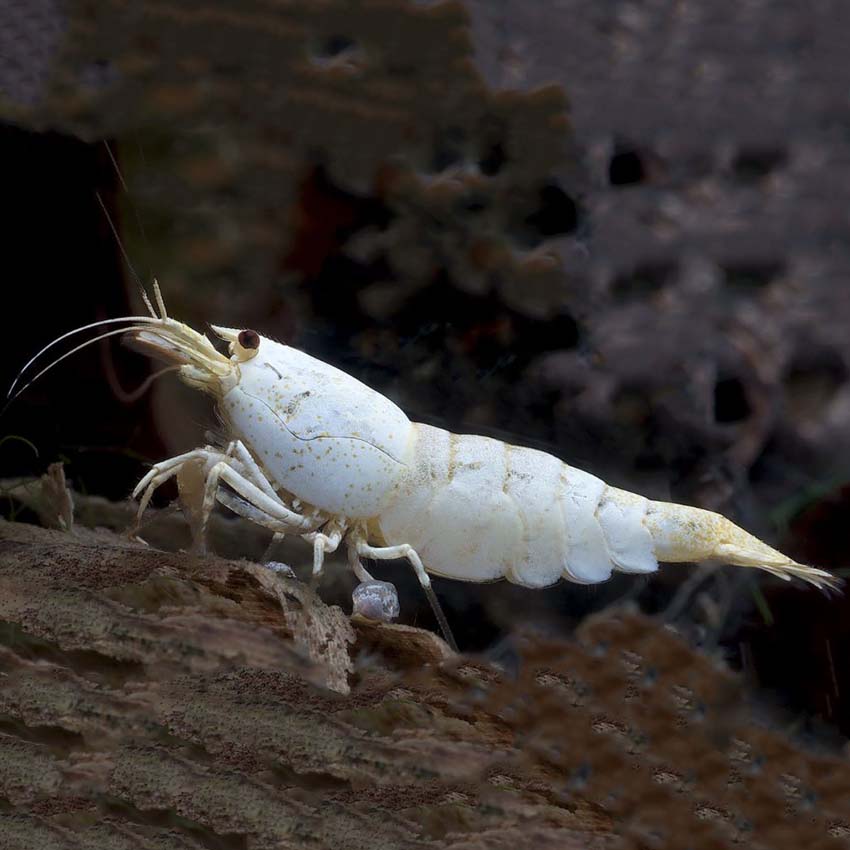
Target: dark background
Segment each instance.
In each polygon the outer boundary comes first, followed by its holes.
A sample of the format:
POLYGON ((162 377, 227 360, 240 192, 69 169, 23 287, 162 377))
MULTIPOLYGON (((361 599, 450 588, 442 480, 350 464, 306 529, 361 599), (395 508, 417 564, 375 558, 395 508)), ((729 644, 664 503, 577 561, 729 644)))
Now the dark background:
MULTIPOLYGON (((337 2, 283 6, 219 1, 203 5, 43 2, 0 6, 0 181, 8 217, 3 229, 4 387, 38 347, 75 325, 140 309, 135 287, 95 194, 102 197, 142 278, 159 277, 171 312, 199 329, 207 322, 254 327, 342 367, 393 398, 415 419, 540 447, 628 489, 722 511, 799 560, 838 570, 848 567, 850 408, 850 121, 845 40, 849 22, 842 3, 663 2, 337 2)), ((691 639, 744 670, 766 697, 805 717, 850 730, 847 601, 726 568, 682 589, 691 568, 671 566, 647 581, 619 576, 601 588, 564 585, 542 592, 437 582, 462 648, 499 651, 499 641, 522 621, 568 631, 587 613, 626 597, 686 630, 691 639)), ((206 405, 167 377, 135 404, 122 399, 148 375, 148 365, 116 344, 95 347, 65 363, 25 394, 0 420, 0 434, 27 438, 0 445, 1 474, 34 474, 59 457, 78 490, 124 499, 149 462, 197 445, 213 420, 206 405)), ((399 582, 405 619, 431 623, 414 586, 397 567, 381 573, 399 582)))

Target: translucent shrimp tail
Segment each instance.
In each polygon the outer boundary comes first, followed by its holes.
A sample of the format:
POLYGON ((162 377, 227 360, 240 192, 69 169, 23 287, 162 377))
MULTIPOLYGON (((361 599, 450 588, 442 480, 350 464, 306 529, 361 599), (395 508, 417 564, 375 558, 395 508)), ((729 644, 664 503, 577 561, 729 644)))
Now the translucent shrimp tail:
POLYGON ((774 549, 721 515, 707 510, 665 502, 651 502, 644 521, 653 539, 656 557, 661 561, 674 562, 715 560, 738 566, 760 569, 784 580, 799 579, 823 590, 838 590, 842 583, 840 579, 823 570, 800 564, 774 549))

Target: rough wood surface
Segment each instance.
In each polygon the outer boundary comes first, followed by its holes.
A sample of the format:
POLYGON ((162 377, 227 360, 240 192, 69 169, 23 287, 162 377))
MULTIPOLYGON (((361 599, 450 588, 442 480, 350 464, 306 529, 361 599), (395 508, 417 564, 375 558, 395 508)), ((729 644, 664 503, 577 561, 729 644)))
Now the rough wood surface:
POLYGON ((521 634, 501 667, 451 655, 437 637, 417 629, 352 622, 339 608, 326 606, 304 586, 253 563, 159 551, 133 544, 109 531, 75 527, 73 534, 3 521, 0 526, 0 846, 7 848, 378 848, 383 847, 578 848, 673 846, 725 847, 744 840, 751 847, 848 847, 845 790, 850 781, 845 759, 812 754, 753 720, 741 681, 641 615, 620 611, 586 622, 573 642, 521 634))

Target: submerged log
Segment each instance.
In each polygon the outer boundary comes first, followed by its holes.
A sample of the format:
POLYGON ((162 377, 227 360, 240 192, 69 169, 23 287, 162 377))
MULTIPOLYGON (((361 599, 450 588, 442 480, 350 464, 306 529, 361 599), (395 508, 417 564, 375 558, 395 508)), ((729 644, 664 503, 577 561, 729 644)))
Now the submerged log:
POLYGON ((303 584, 255 563, 161 551, 133 543, 111 531, 74 525, 72 533, 0 520, 0 846, 7 848, 384 848, 589 848, 662 846, 789 846, 846 847, 845 798, 850 772, 839 754, 813 753, 757 718, 742 679, 656 623, 633 611, 611 611, 585 622, 572 641, 530 633, 516 635, 501 663, 452 655, 436 635, 415 628, 361 622, 324 603, 303 584))

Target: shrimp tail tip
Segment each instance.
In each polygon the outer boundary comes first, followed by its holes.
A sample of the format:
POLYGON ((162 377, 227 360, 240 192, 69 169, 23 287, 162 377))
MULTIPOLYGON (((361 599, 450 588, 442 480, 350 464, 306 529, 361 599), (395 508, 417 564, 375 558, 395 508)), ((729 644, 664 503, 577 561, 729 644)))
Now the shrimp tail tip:
POLYGON ((798 563, 767 547, 762 550, 734 544, 720 544, 715 551, 716 559, 740 566, 758 568, 786 581, 794 579, 802 580, 822 590, 840 592, 843 584, 843 580, 824 570, 798 563))
POLYGON ((842 584, 841 579, 821 569, 800 564, 765 543, 719 514, 699 508, 655 501, 644 519, 654 541, 655 554, 659 561, 685 562, 714 560, 742 567, 760 569, 786 581, 796 579, 804 581, 824 591, 838 591, 842 584))

